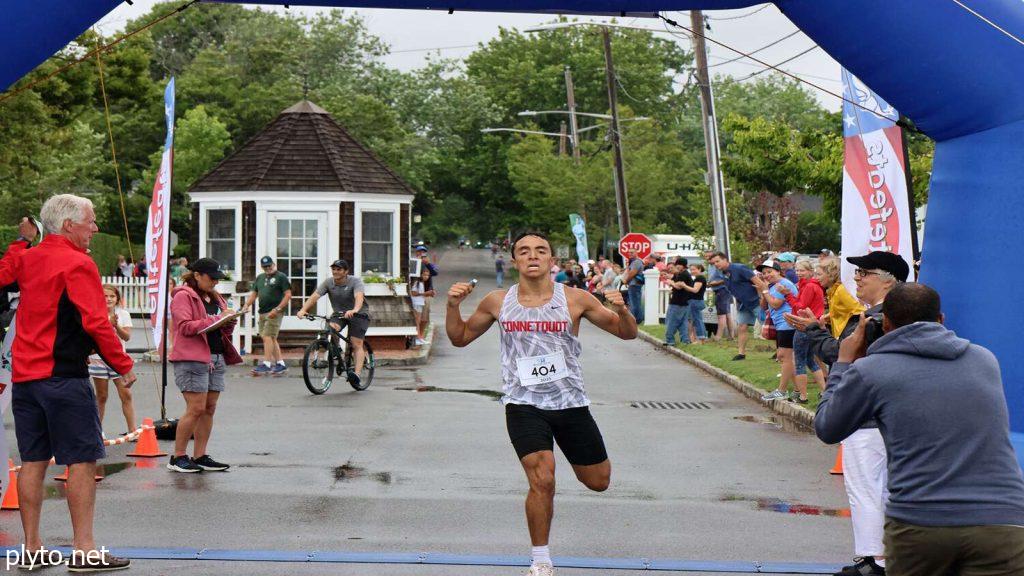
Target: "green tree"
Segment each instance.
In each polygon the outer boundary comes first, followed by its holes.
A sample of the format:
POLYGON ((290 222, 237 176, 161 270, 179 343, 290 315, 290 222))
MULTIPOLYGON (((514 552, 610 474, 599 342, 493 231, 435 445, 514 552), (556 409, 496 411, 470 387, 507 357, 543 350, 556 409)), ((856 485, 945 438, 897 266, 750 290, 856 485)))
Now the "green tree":
MULTIPOLYGON (((210 115, 203 105, 188 110, 176 124, 175 133, 172 187, 172 204, 171 227, 182 238, 188 238, 187 232, 192 224, 189 220, 191 211, 187 191, 196 181, 224 157, 231 144, 230 135, 225 124, 217 118, 210 115)), ((133 240, 144 237, 149 205, 156 176, 159 169, 163 151, 162 147, 150 156, 150 167, 143 176, 142 192, 133 196, 129 201, 129 225, 133 240)), ((120 213, 120 206, 116 206, 117 212, 120 213)))

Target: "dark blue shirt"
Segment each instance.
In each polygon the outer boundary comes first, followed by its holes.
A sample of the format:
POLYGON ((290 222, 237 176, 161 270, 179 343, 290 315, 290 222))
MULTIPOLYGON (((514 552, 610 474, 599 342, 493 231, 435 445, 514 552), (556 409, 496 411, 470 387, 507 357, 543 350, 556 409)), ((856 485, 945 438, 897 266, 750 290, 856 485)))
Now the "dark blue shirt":
POLYGON ((791 268, 784 271, 784 277, 788 280, 794 284, 799 284, 799 278, 794 269, 791 268))
POLYGON ((726 286, 731 294, 735 297, 740 307, 746 310, 755 310, 759 305, 760 299, 757 290, 751 282, 755 274, 749 267, 740 264, 732 263, 723 273, 726 282, 726 286))

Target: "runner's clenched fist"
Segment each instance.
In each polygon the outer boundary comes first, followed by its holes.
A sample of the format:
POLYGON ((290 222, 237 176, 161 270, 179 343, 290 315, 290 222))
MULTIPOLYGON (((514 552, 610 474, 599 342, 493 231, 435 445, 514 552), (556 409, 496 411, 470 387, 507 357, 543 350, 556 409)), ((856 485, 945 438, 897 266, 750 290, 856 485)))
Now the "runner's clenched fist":
POLYGON ((448 292, 448 306, 458 306, 473 290, 473 284, 466 282, 460 282, 453 285, 448 292))
POLYGON ((620 309, 625 308, 624 300, 621 292, 617 290, 608 290, 603 293, 607 303, 618 312, 620 309))

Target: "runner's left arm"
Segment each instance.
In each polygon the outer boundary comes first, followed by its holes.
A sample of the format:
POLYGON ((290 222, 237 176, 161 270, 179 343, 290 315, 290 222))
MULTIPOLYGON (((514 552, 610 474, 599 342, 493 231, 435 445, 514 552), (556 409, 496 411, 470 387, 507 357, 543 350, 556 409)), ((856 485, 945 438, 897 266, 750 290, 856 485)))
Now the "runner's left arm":
POLYGON ((583 316, 593 324, 611 334, 625 340, 636 339, 638 330, 636 321, 626 306, 620 291, 610 290, 604 292, 606 302, 610 305, 610 309, 601 304, 595 296, 582 290, 572 289, 572 296, 583 309, 583 316))

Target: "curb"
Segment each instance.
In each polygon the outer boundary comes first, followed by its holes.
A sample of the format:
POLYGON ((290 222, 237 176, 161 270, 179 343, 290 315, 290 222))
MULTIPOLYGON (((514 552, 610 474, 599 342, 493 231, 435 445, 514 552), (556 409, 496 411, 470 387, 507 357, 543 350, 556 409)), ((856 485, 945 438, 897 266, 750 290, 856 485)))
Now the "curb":
MULTIPOLYGON (((407 366, 424 365, 428 363, 433 347, 434 324, 432 322, 428 327, 425 337, 425 343, 414 357, 393 359, 383 358, 378 360, 376 366, 380 367, 393 366, 407 366)), ((154 351, 146 351, 141 358, 143 362, 152 363, 160 363, 161 357, 154 351)), ((248 353, 243 359, 242 366, 255 366, 259 358, 248 353)), ((302 358, 285 358, 285 364, 290 367, 300 367, 302 358)))
POLYGON ((762 401, 761 396, 766 392, 752 384, 677 348, 665 346, 659 339, 641 330, 638 333, 638 337, 665 352, 681 359, 728 384, 747 397, 757 401, 768 409, 803 427, 813 430, 814 413, 807 409, 785 400, 762 401))

